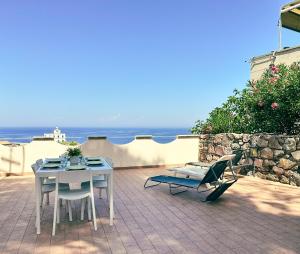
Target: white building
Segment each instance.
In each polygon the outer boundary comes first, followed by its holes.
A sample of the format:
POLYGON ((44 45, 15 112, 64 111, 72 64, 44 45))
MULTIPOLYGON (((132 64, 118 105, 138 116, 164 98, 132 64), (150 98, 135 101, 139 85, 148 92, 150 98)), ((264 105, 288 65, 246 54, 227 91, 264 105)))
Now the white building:
POLYGON ((58 142, 62 142, 66 141, 66 135, 65 133, 61 133, 61 129, 60 131, 58 128, 57 126, 54 131, 52 132, 54 133, 48 133, 44 134, 44 137, 47 137, 54 138, 54 141, 58 142))

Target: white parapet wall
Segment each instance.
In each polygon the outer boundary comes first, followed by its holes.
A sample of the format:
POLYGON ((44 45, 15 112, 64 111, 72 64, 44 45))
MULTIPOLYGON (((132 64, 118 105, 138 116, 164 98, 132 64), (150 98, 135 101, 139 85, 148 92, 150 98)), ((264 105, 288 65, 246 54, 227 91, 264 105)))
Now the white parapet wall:
MULTIPOLYGON (((179 135, 174 141, 164 144, 158 143, 153 140, 151 136, 136 136, 134 141, 127 144, 113 144, 108 141, 106 137, 89 137, 87 141, 80 146, 84 156, 102 156, 111 158, 114 163, 114 167, 122 167, 126 168, 135 167, 160 166, 180 165, 190 161, 198 161, 199 153, 199 137, 192 135, 179 135)), ((42 140, 31 141, 31 143, 19 146, 8 146, 0 145, 0 174, 11 174, 22 175, 32 172, 31 165, 37 160, 41 158, 57 157, 65 153, 68 147, 51 140, 42 140)))
POLYGON ((115 167, 128 167, 172 165, 183 164, 189 161, 198 161, 199 147, 199 137, 192 135, 179 135, 174 141, 164 144, 158 143, 153 140, 151 136, 136 136, 134 140, 127 144, 118 145, 110 143, 105 137, 89 137, 88 141, 81 146, 84 155, 92 155, 103 156, 112 158, 115 167))
POLYGON ((43 140, 39 141, 32 141, 31 143, 19 146, 8 146, 0 145, 0 173, 21 175, 32 172, 31 165, 37 160, 42 158, 53 157, 57 157, 65 153, 68 146, 63 145, 58 143, 54 141, 48 141, 43 140))

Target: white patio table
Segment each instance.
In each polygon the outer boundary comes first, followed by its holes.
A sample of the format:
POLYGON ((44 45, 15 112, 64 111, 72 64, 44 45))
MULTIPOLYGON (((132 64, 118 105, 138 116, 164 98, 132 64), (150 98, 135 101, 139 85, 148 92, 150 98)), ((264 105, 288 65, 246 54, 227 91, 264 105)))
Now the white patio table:
MULTIPOLYGON (((57 169, 44 169, 41 167, 36 171, 35 178, 35 186, 36 208, 36 222, 37 234, 40 234, 40 221, 41 211, 40 206, 41 194, 41 190, 42 178, 45 177, 56 177, 57 173, 61 171, 65 171, 67 167, 63 166, 57 169)), ((113 169, 110 165, 105 159, 106 158, 101 158, 103 164, 102 166, 98 166, 88 167, 92 172, 93 176, 102 175, 107 175, 108 177, 108 182, 109 202, 109 209, 110 225, 113 225, 114 210, 113 205, 113 169)))

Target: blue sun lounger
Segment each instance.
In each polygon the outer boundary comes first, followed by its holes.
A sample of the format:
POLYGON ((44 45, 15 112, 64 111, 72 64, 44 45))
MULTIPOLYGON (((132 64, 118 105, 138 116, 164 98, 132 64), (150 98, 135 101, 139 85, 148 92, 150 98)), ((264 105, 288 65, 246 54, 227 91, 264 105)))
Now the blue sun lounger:
POLYGON ((180 177, 164 175, 161 175, 150 177, 147 179, 144 185, 144 188, 148 188, 156 186, 162 183, 168 184, 170 193, 173 195, 181 193, 187 191, 187 189, 195 189, 199 192, 206 192, 211 191, 202 201, 206 202, 207 201, 213 201, 219 198, 231 185, 237 181, 237 177, 233 174, 231 179, 227 179, 223 178, 225 170, 228 165, 229 161, 227 159, 222 161, 218 161, 209 168, 205 175, 202 179, 195 179, 187 177, 180 177), (210 184, 209 188, 205 190, 198 190, 204 184, 210 184), (174 191, 174 190, 182 187, 188 188, 184 190, 174 191), (154 182, 156 183, 148 186, 148 182, 154 182))

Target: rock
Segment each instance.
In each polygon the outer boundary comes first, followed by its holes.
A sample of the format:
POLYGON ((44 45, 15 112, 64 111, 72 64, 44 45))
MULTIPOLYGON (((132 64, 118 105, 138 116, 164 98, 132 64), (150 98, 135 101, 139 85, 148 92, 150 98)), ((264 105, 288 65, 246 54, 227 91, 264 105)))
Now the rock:
POLYGON ((200 134, 199 138, 205 140, 207 140, 209 138, 209 134, 200 134))
POLYGON ((275 166, 272 168, 272 169, 275 174, 279 176, 284 174, 285 171, 283 171, 285 170, 279 167, 275 166))
POLYGON ((283 145, 285 141, 282 137, 278 137, 277 139, 279 144, 282 146, 283 145))
POLYGON ((257 145, 258 139, 259 141, 259 136, 253 135, 252 137, 251 135, 250 142, 250 143, 252 147, 256 147, 257 145))
POLYGON ((273 136, 266 134, 262 136, 263 139, 268 140, 273 136))
POLYGON ((284 175, 289 178, 293 173, 291 170, 285 170, 284 175))
POLYGON ((284 184, 289 184, 289 182, 290 182, 288 178, 283 175, 282 175, 280 179, 280 182, 284 184))
POLYGON ((293 172, 290 177, 291 183, 293 183, 297 186, 300 186, 300 174, 293 172))
POLYGON ((242 138, 243 135, 242 134, 238 134, 234 133, 232 134, 234 137, 234 139, 238 139, 237 140, 242 138))
POLYGON ((262 179, 266 179, 266 175, 261 173, 262 172, 257 172, 256 171, 255 176, 261 178, 262 179))
POLYGON ((251 148, 250 151, 250 157, 258 157, 258 153, 257 148, 251 148))
POLYGON ((213 161, 216 161, 221 157, 213 155, 212 158, 213 161))
POLYGON ((263 166, 266 167, 272 167, 276 165, 276 163, 274 161, 270 160, 264 160, 263 162, 263 166))
POLYGON ((295 151, 296 149, 296 142, 294 138, 287 138, 285 141, 284 146, 283 144, 283 149, 288 152, 295 151))
POLYGON ((199 145, 199 149, 203 149, 204 148, 204 144, 200 142, 199 145))
POLYGON ((246 175, 249 176, 253 176, 253 171, 248 171, 246 175))
POLYGON ((282 148, 282 147, 279 143, 277 138, 275 137, 277 136, 272 136, 269 140, 269 145, 267 146, 273 149, 281 150, 282 148))
POLYGON ((219 145, 215 147, 215 154, 220 155, 218 156, 223 156, 225 154, 224 151, 224 147, 220 145, 219 145))
POLYGON ((299 172, 298 171, 299 167, 298 167, 297 163, 295 166, 290 169, 293 171, 299 172))
POLYGON ((234 140, 234 135, 232 133, 228 133, 227 135, 230 140, 234 140))
POLYGON ((224 147, 223 151, 224 149, 224 154, 232 154, 232 150, 231 147, 224 147))
POLYGON ((260 157, 261 155, 261 158, 269 159, 273 159, 273 151, 269 148, 264 148, 261 152, 260 157))
POLYGON ((279 180, 279 178, 275 175, 271 174, 267 174, 266 177, 267 180, 272 180, 270 181, 278 182, 279 180))
POLYGON ((216 136, 215 134, 214 141, 212 141, 216 144, 222 144, 223 136, 223 134, 217 134, 216 136))
POLYGON ((250 141, 250 135, 248 134, 244 134, 242 140, 245 144, 246 143, 250 141))
POLYGON ((283 156, 284 155, 284 151, 282 150, 274 150, 273 154, 274 156, 274 158, 278 158, 283 156))
POLYGON ((213 145, 211 144, 209 144, 208 147, 208 153, 215 153, 215 150, 213 145))
POLYGON ((224 135, 222 141, 222 145, 225 146, 229 146, 231 142, 227 136, 228 135, 224 135))
POLYGON ((233 143, 232 142, 231 147, 233 150, 237 150, 240 149, 240 145, 237 143, 233 143))
POLYGON ((250 144, 249 143, 245 143, 242 147, 244 150, 248 150, 250 146, 250 144))
POLYGON ((282 157, 279 161, 278 167, 280 167, 286 170, 288 170, 294 167, 295 165, 296 167, 296 163, 290 160, 283 158, 282 157))
POLYGON ((257 144, 255 144, 259 147, 264 148, 268 146, 268 141, 264 139, 260 138, 257 140, 257 144))
POLYGON ((253 170, 253 165, 254 161, 250 158, 249 157, 247 162, 247 160, 245 160, 245 164, 249 164, 252 165, 248 167, 251 167, 253 170))
POLYGON ((210 160, 211 162, 213 158, 212 155, 208 154, 206 157, 206 160, 210 162, 210 160))
POLYGON ((263 166, 263 160, 261 159, 255 159, 254 162, 254 166, 258 168, 262 168, 263 166))
POLYGON ((199 161, 206 161, 206 157, 205 153, 200 153, 199 157, 199 161))
POLYGON ((293 158, 297 161, 300 161, 300 151, 296 151, 291 153, 293 158))

